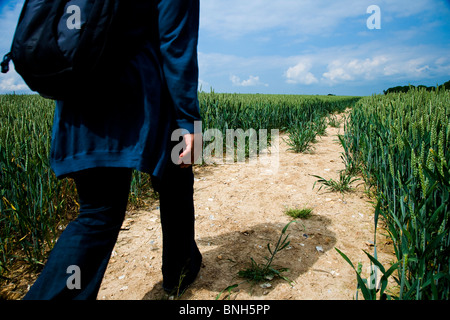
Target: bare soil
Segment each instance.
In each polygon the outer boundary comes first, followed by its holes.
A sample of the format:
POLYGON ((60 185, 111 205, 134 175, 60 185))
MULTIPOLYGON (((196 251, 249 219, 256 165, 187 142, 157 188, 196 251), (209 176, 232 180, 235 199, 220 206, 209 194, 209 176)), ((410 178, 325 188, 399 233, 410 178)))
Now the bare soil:
MULTIPOLYGON (((342 148, 336 136, 344 130, 340 128, 328 127, 326 136, 320 137, 311 152, 297 153, 287 151, 288 147, 281 136, 278 150, 273 148, 269 158, 277 162, 252 164, 248 163, 221 164, 194 167, 195 179, 196 239, 203 256, 203 266, 197 279, 178 300, 214 300, 221 291, 234 284, 240 284, 230 292, 226 291, 220 295, 220 299, 249 300, 253 299, 274 300, 332 300, 354 299, 356 290, 356 277, 354 271, 335 249, 339 249, 346 254, 355 265, 359 262, 363 262, 363 276, 368 276, 369 261, 363 250, 373 254, 374 222, 374 208, 361 180, 353 184, 355 190, 350 193, 329 192, 325 187, 318 191, 320 185, 312 175, 338 179, 340 170, 345 168, 341 156, 342 148), (290 245, 275 257, 274 265, 290 269, 282 274, 290 279, 291 283, 279 278, 268 280, 264 286, 252 285, 237 275, 238 271, 248 268, 252 258, 259 263, 264 263, 264 257, 269 255, 267 244, 274 246, 286 224, 293 219, 285 214, 286 209, 312 207, 312 216, 291 224, 288 229, 290 245)), ((114 250, 98 295, 99 300, 153 300, 170 299, 162 289, 161 260, 161 232, 158 203, 154 202, 148 210, 128 212, 114 250)), ((395 260, 387 238, 379 231, 377 240, 378 258, 385 266, 395 260)))

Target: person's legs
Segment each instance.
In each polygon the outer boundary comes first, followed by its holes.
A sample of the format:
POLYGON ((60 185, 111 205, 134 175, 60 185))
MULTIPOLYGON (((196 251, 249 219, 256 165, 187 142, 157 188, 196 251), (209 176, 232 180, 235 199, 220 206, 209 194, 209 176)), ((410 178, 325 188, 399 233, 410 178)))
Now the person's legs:
POLYGON ((68 225, 61 235, 54 247, 44 268, 38 278, 25 297, 24 300, 57 299, 96 299, 98 291, 124 218, 129 192, 132 170, 127 168, 96 168, 82 171, 73 175, 79 196, 80 212, 77 218, 68 225), (74 280, 79 270, 80 288, 73 288, 74 280))
POLYGON ((181 292, 191 283, 195 280, 201 266, 202 257, 195 241, 195 232, 194 227, 195 219, 194 215, 193 186, 194 181, 193 176, 192 167, 186 168, 181 168, 169 161, 168 166, 160 180, 152 177, 153 188, 159 193, 160 205, 160 210, 163 238, 163 259, 162 263, 163 283, 164 289, 168 292, 178 290, 181 292))

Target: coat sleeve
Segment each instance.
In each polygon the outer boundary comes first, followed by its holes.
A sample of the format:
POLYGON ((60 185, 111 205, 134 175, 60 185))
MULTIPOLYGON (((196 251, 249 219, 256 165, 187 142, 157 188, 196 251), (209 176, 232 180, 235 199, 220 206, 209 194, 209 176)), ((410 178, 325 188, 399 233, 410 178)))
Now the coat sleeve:
POLYGON ((199 21, 199 0, 160 0, 158 6, 158 23, 160 43, 160 49, 162 57, 162 67, 167 87, 175 109, 175 119, 179 128, 185 129, 192 133, 194 132, 194 121, 200 120, 200 116, 198 98, 198 67, 197 52, 199 21))

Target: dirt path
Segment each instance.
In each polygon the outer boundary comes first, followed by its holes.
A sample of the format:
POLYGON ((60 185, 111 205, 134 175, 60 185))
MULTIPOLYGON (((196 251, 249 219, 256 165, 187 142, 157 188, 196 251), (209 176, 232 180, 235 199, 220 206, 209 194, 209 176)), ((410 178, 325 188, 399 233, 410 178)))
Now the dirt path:
MULTIPOLYGON (((298 154, 288 151, 284 140, 280 139, 279 153, 274 152, 270 155, 279 157, 279 167, 244 164, 219 165, 195 168, 195 187, 196 233, 204 264, 196 281, 181 298, 188 300, 214 300, 219 292, 231 285, 241 283, 232 291, 231 299, 245 300, 252 299, 283 300, 316 299, 354 299, 356 280, 354 272, 334 248, 340 248, 354 263, 363 262, 363 276, 370 264, 363 250, 373 254, 373 247, 369 244, 373 239, 373 207, 362 186, 358 186, 355 192, 344 194, 328 192, 324 187, 318 192, 319 183, 313 190, 314 183, 317 179, 313 175, 336 179, 344 166, 340 156, 342 149, 336 136, 344 130, 340 128, 328 128, 326 136, 319 138, 312 153, 298 154), (281 279, 273 279, 269 288, 252 287, 237 276, 237 272, 248 267, 251 258, 261 263, 268 254, 267 245, 276 243, 283 227, 293 219, 285 214, 286 208, 313 207, 313 216, 288 226, 290 247, 279 253, 273 264, 290 269, 284 275, 293 281, 292 285, 281 279)), ((125 221, 98 296, 99 300, 130 299, 168 299, 161 287, 161 230, 157 202, 150 210, 129 213, 125 221)), ((378 242, 378 258, 386 265, 395 259, 384 245, 387 238, 380 236, 378 242)))

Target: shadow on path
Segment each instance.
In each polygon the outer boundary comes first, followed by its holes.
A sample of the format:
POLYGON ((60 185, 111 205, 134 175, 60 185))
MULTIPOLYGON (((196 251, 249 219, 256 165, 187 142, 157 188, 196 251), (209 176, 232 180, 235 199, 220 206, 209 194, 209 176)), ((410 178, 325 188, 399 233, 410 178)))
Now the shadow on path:
MULTIPOLYGON (((271 287, 262 289, 259 285, 252 286, 242 278, 237 275, 239 271, 250 267, 252 257, 259 264, 265 263, 270 254, 266 246, 270 242, 272 250, 278 241, 285 224, 263 223, 252 226, 244 227, 240 230, 211 237, 199 237, 197 242, 203 255, 203 266, 196 281, 186 291, 180 299, 189 299, 196 290, 206 290, 210 292, 213 300, 219 292, 234 284, 240 284, 231 298, 240 299, 240 292, 244 291, 255 297, 263 296, 273 290, 279 285, 287 282, 279 277, 270 281, 271 287)), ((325 216, 314 215, 306 220, 299 220, 289 226, 285 234, 289 236, 290 245, 276 255, 272 265, 281 268, 289 268, 282 274, 293 282, 302 274, 311 269, 328 272, 323 270, 317 270, 312 267, 323 253, 333 248, 336 242, 335 234, 326 228, 331 222, 325 216)), ((161 287, 161 283, 157 283, 142 299, 147 300, 163 299, 164 293, 161 287)), ((221 295, 221 300, 229 294, 225 293, 221 295)))

